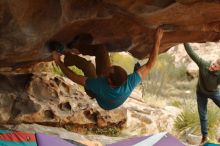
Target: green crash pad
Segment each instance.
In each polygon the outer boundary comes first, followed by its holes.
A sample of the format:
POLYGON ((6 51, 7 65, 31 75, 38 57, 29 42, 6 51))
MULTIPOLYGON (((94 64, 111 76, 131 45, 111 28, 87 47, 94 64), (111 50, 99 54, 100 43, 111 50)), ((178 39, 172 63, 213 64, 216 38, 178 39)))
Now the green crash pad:
POLYGON ((207 143, 203 146, 220 146, 220 144, 212 143, 207 143))

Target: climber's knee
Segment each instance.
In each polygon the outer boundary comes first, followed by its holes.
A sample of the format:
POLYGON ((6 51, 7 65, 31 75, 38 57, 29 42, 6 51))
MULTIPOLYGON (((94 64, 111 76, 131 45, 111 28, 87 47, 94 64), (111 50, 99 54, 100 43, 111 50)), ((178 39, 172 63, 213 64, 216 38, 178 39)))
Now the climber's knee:
POLYGON ((82 69, 84 73, 85 76, 90 77, 96 77, 96 70, 94 64, 92 62, 88 61, 84 67, 82 69))
POLYGON ((74 65, 74 59, 73 58, 74 56, 67 54, 66 54, 64 58, 64 63, 66 66, 70 66, 74 65))

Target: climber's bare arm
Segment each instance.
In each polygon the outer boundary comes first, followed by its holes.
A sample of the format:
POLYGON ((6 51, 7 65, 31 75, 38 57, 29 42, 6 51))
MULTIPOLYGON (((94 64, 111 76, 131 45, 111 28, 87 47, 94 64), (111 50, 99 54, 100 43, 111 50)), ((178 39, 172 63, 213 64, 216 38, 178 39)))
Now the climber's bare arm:
POLYGON ((53 52, 53 58, 56 63, 60 68, 65 75, 71 80, 74 82, 83 86, 85 86, 85 84, 87 77, 86 77, 79 75, 78 75, 70 70, 69 68, 64 65, 64 64, 60 59, 60 54, 56 52, 53 52))
POLYGON ((155 43, 154 48, 153 48, 149 58, 148 62, 139 69, 138 68, 138 73, 140 76, 143 81, 148 74, 154 65, 156 61, 158 54, 160 46, 161 39, 163 35, 163 31, 164 32, 162 28, 158 28, 155 36, 155 43))

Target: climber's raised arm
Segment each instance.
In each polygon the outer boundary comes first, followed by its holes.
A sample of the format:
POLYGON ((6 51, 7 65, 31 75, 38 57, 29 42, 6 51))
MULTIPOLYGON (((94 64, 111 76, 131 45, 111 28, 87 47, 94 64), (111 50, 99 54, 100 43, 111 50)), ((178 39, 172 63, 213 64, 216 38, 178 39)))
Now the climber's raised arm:
POLYGON ((184 46, 187 53, 194 62, 199 66, 202 64, 205 64, 206 61, 202 59, 202 58, 198 56, 199 55, 195 53, 189 43, 184 43, 184 46))
POLYGON ((158 54, 160 46, 161 39, 163 35, 163 31, 164 32, 162 28, 158 28, 155 36, 155 43, 149 58, 148 62, 145 64, 139 69, 138 68, 138 72, 142 80, 144 80, 147 75, 154 65, 156 61, 158 54))

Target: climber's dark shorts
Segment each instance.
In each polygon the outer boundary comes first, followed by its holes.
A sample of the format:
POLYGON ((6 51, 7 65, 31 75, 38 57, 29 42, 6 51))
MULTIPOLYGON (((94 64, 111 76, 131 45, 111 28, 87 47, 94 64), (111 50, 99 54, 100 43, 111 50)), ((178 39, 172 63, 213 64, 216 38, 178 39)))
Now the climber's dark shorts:
POLYGON ((84 88, 86 93, 88 93, 86 94, 92 98, 90 99, 93 99, 97 97, 96 94, 89 90, 85 88, 84 88))

